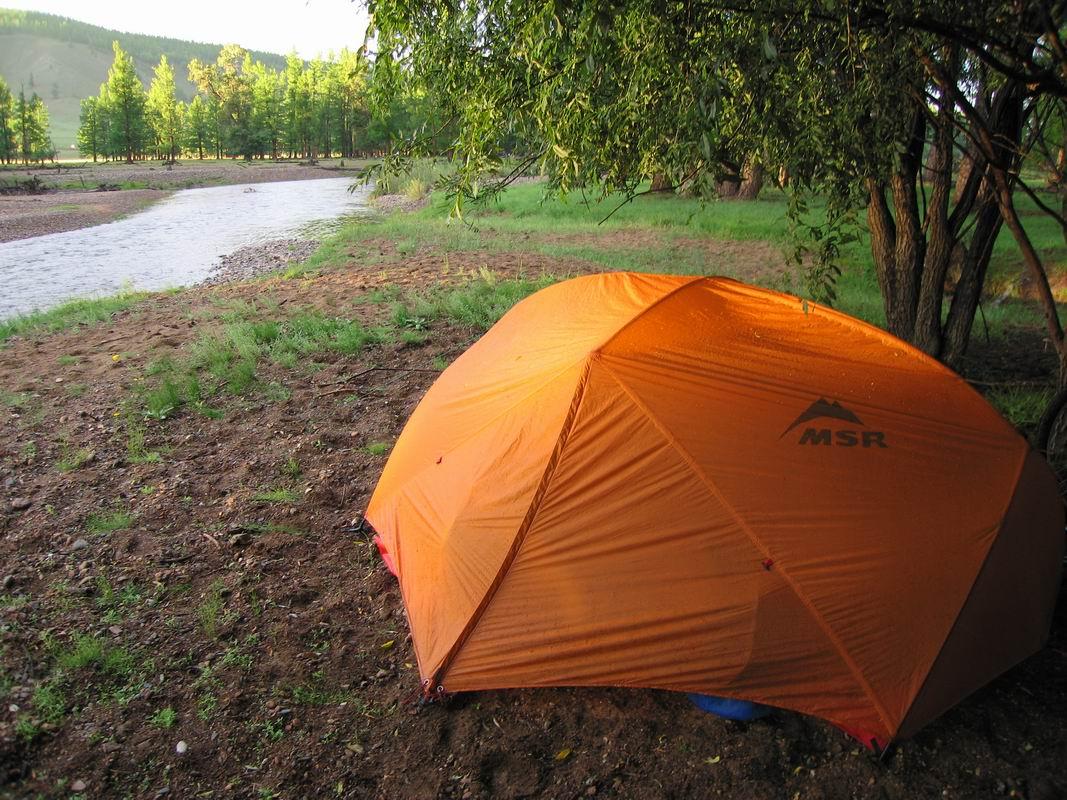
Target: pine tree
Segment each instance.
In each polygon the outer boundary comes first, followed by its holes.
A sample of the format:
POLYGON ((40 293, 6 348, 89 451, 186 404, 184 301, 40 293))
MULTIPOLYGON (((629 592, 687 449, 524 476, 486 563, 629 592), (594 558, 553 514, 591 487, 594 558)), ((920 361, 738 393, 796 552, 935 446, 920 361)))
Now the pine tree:
POLYGON ((97 123, 100 131, 99 140, 99 148, 102 155, 108 160, 115 158, 116 154, 114 139, 111 132, 111 123, 113 114, 108 86, 106 82, 101 85, 97 99, 97 123))
POLYGON ((34 93, 30 102, 30 113, 33 119, 33 159, 39 162, 49 159, 54 162, 56 154, 51 138, 49 112, 41 97, 34 93))
POLYGON ((214 153, 214 142, 211 135, 213 125, 211 111, 200 95, 196 95, 189 105, 186 113, 185 136, 185 147, 188 151, 196 153, 199 159, 203 159, 205 148, 214 153))
POLYGON ((182 145, 182 131, 185 109, 182 103, 176 99, 176 91, 173 71, 164 54, 155 70, 154 78, 149 89, 146 100, 146 115, 154 135, 156 152, 162 159, 175 160, 180 153, 182 145))
POLYGON ((80 153, 84 156, 91 156, 95 163, 104 152, 101 121, 101 103, 98 97, 87 97, 80 102, 80 124, 77 134, 77 142, 80 153))
POLYGON ((0 76, 0 163, 11 163, 17 156, 15 143, 14 128, 14 99, 9 87, 0 76))
POLYGON ((123 51, 117 41, 113 43, 114 61, 109 73, 107 84, 109 97, 110 132, 114 154, 124 156, 128 164, 132 163, 135 156, 140 156, 144 150, 148 132, 145 107, 146 103, 144 88, 136 74, 131 56, 123 51))
POLYGON ((27 101, 24 90, 20 90, 18 97, 15 103, 14 124, 14 132, 17 151, 17 155, 25 165, 39 158, 45 133, 39 126, 41 120, 36 107, 40 102, 40 98, 35 94, 27 101))

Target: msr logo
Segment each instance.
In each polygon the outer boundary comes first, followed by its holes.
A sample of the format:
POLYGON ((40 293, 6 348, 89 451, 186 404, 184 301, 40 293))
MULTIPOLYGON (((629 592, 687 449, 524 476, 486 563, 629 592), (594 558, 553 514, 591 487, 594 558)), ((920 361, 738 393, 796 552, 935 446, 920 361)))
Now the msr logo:
MULTIPOLYGON (((817 445, 846 447, 887 448, 884 431, 837 427, 822 427, 806 426, 802 432, 797 443, 801 445, 817 445)), ((823 398, 819 398, 797 417, 779 438, 783 438, 792 431, 802 425, 818 420, 829 419, 851 424, 862 428, 866 427, 856 414, 844 407, 837 401, 830 402, 823 398)))

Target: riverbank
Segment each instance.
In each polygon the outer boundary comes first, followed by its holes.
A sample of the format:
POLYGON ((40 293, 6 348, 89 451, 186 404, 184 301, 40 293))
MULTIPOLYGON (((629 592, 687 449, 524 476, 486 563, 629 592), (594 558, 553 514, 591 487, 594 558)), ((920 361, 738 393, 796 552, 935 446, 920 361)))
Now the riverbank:
POLYGON ((349 177, 355 180, 368 162, 334 159, 312 164, 293 162, 214 160, 199 161, 192 158, 170 166, 161 162, 113 163, 62 163, 54 167, 0 169, 0 185, 12 186, 35 180, 41 188, 40 193, 0 195, 0 242, 9 241, 87 227, 112 221, 136 212, 180 189, 237 184, 349 177))
MULTIPOLYGON (((732 723, 698 711, 680 694, 632 689, 555 689, 475 692, 421 708, 410 703, 419 681, 398 588, 359 522, 367 500, 405 420, 438 373, 519 298, 555 279, 605 269, 727 274, 780 287, 794 280, 769 218, 780 209, 733 204, 702 211, 681 201, 646 198, 599 226, 607 210, 539 201, 537 186, 516 191, 488 213, 467 213, 471 226, 448 224, 442 207, 348 224, 291 275, 126 299, 94 318, 86 308, 64 320, 61 311, 15 332, 0 353, 0 392, 7 424, 0 428, 0 747, 0 782, 18 796, 191 797, 210 789, 226 797, 426 797, 857 798, 864 800, 1009 797, 1050 800, 1066 791, 1067 608, 1058 609, 1049 646, 879 760, 823 722, 784 712, 754 723, 732 723)), ((1054 376, 1055 358, 1041 358, 1040 331, 1027 305, 1007 301, 990 314, 990 337, 976 336, 971 377, 1022 387, 1054 376)), ((851 309, 869 308, 868 277, 857 273, 843 282, 851 309)))

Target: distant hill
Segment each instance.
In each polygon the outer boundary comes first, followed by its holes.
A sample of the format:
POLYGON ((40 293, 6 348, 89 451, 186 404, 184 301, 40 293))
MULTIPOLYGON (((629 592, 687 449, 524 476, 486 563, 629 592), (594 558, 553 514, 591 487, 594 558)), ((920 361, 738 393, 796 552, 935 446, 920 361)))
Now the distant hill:
MULTIPOLYGON (((35 91, 42 97, 50 112, 52 137, 57 150, 64 154, 76 140, 80 102, 82 98, 98 93, 113 59, 112 42, 117 40, 133 58, 139 75, 147 88, 160 55, 166 54, 174 68, 178 93, 186 102, 193 97, 196 88, 187 81, 187 66, 190 60, 214 61, 222 46, 154 36, 120 32, 54 15, 0 8, 0 74, 16 94, 22 86, 28 94, 35 91)), ((251 51, 253 58, 277 69, 284 68, 285 59, 282 55, 251 51)))

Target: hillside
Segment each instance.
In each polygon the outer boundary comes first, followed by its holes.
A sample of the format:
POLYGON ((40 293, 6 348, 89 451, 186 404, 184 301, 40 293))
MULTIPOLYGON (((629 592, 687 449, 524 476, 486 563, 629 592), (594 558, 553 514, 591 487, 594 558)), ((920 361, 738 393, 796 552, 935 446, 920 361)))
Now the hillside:
MULTIPOLYGON (((97 93, 112 61, 111 43, 116 39, 133 58, 139 75, 147 86, 161 54, 165 54, 174 66, 179 95, 185 100, 191 99, 196 89, 187 81, 187 65, 193 58, 214 61, 221 45, 120 32, 62 17, 34 12, 0 9, 0 74, 15 93, 23 86, 27 93, 35 91, 44 99, 51 115, 53 140, 60 153, 67 152, 76 139, 80 99, 97 93)), ((284 67, 284 56, 252 50, 253 57, 275 68, 284 67)))

